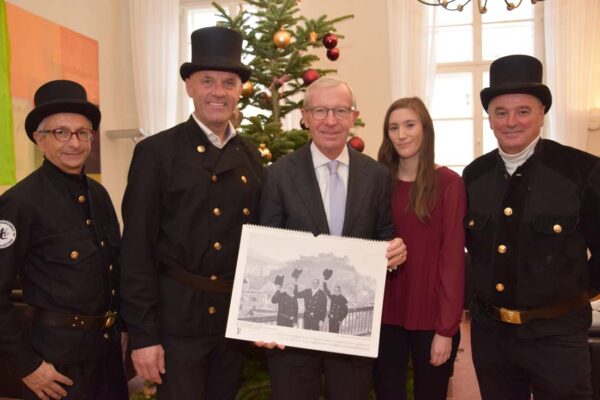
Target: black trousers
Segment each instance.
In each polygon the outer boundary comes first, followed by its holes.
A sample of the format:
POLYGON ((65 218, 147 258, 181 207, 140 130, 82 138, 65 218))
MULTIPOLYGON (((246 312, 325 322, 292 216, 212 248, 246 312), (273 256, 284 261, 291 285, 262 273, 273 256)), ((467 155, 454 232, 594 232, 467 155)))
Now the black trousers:
POLYGON ((271 400, 319 400, 322 389, 322 384, 324 376, 325 399, 330 400, 363 400, 368 399, 370 387, 372 370, 372 359, 369 358, 291 348, 287 348, 282 351, 276 349, 267 351, 268 363, 271 381, 271 400))
POLYGON ((380 336, 379 355, 374 364, 374 384, 378 400, 407 400, 406 380, 410 353, 412 360, 414 379, 414 400, 447 400, 448 381, 452 374, 454 363, 460 340, 460 332, 455 335, 452 340, 452 351, 449 360, 439 366, 435 367, 430 364, 431 345, 435 331, 411 331, 398 326, 382 325, 380 336))
MULTIPOLYGON (((110 348, 106 356, 94 358, 84 362, 75 364, 53 364, 56 370, 60 373, 70 378, 74 383, 72 386, 63 385, 68 395, 62 399, 75 400, 125 400, 129 399, 127 384, 124 372, 120 344, 119 342, 115 342, 110 348)), ((23 384, 23 400, 38 400, 37 396, 23 384)))
POLYGON ((162 339, 162 344, 165 351, 165 364, 166 374, 162 376, 163 382, 157 389, 158 400, 234 400, 241 383, 241 374, 243 367, 245 355, 243 349, 248 345, 244 342, 227 339, 222 335, 195 337, 186 337, 163 334, 162 339))
POLYGON ((587 331, 566 335, 559 335, 530 339, 519 338, 514 335, 502 335, 486 330, 473 320, 471 324, 471 336, 473 360, 483 400, 529 400, 532 393, 535 400, 592 400, 591 373, 591 365, 587 331))

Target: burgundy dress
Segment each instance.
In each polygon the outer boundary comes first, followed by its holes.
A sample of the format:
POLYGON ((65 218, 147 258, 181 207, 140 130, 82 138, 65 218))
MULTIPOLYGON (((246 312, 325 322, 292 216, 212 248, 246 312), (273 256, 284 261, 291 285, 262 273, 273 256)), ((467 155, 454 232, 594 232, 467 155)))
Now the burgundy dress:
POLYGON ((406 262, 394 272, 387 275, 382 318, 382 324, 397 325, 409 330, 419 330, 434 331, 442 336, 451 337, 457 333, 463 308, 464 288, 464 231, 462 222, 465 214, 466 204, 466 196, 463 182, 459 175, 444 166, 436 170, 438 181, 438 196, 429 224, 424 224, 408 208, 409 191, 412 183, 396 180, 392 200, 392 213, 396 236, 402 238, 406 244, 408 253, 406 262))

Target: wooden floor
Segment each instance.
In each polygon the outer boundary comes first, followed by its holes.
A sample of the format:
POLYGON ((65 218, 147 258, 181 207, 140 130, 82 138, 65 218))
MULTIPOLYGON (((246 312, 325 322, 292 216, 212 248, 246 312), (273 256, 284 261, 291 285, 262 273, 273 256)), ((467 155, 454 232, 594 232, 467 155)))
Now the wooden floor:
POLYGON ((481 398, 472 361, 470 341, 470 323, 467 318, 463 318, 464 323, 461 323, 461 340, 457 357, 454 368, 454 373, 449 385, 448 400, 481 400, 481 398))

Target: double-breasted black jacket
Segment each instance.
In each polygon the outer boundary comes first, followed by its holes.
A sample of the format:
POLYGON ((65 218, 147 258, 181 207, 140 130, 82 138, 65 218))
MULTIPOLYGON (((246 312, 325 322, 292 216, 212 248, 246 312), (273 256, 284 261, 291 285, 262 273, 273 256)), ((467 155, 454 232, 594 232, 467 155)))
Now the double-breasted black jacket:
POLYGON ((597 291, 600 286, 600 159, 592 155, 542 138, 536 146, 534 154, 510 176, 507 172, 499 153, 495 150, 477 159, 465 168, 463 175, 468 195, 468 212, 464 222, 467 233, 467 247, 472 259, 472 279, 475 297, 472 307, 473 317, 477 322, 491 329, 502 329, 514 331, 521 337, 535 337, 558 334, 565 334, 587 329, 591 321, 590 307, 586 306, 557 318, 534 320, 519 326, 505 324, 492 319, 483 308, 485 304, 509 309, 526 310, 546 307, 575 298, 584 291, 597 291))
POLYGON ((43 360, 59 364, 77 363, 90 360, 107 353, 109 346, 119 342, 115 331, 103 331, 56 328, 38 324, 21 325, 9 297, 15 277, 19 275, 25 302, 30 305, 57 312, 95 316, 118 310, 119 297, 117 257, 120 245, 120 232, 117 218, 108 193, 100 184, 84 176, 66 175, 46 159, 41 167, 0 196, 0 225, 4 228, 0 243, 0 356, 4 356, 17 375, 23 377, 34 371, 43 360))
POLYGON ((242 224, 256 222, 263 169, 257 149, 239 136, 235 136, 221 150, 214 146, 191 116, 188 121, 144 140, 135 147, 123 203, 124 234, 121 254, 123 297, 122 314, 128 326, 130 342, 133 349, 160 344, 160 332, 186 336, 214 335, 225 332, 231 293, 213 293, 195 289, 161 274, 165 267, 181 269, 204 278, 230 280, 234 277, 242 224))
POLYGON ((281 290, 277 290, 271 299, 272 303, 278 304, 277 321, 277 326, 282 326, 293 327, 298 321, 298 302, 296 296, 291 296, 286 292, 282 292, 281 290))

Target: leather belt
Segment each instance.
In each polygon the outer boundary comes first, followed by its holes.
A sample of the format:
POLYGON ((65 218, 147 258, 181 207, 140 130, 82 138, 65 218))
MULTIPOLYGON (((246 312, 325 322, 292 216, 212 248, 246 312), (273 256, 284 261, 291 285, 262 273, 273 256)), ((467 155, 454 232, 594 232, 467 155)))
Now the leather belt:
POLYGON ((114 311, 108 311, 104 316, 94 316, 64 313, 33 306, 27 306, 25 313, 32 321, 39 324, 53 327, 84 330, 105 330, 110 328, 115 324, 118 313, 114 311))
POLYGON ((575 309, 582 307, 589 302, 588 294, 584 291, 574 298, 562 301, 552 306, 529 310, 514 310, 502 307, 497 307, 483 303, 482 304, 486 310, 491 316, 500 321, 512 324, 520 325, 536 319, 550 319, 562 316, 575 309))
POLYGON ((231 293, 233 286, 233 280, 223 280, 207 278, 194 274, 188 272, 180 268, 171 267, 166 265, 161 265, 161 272, 167 277, 168 277, 194 289, 214 293, 231 293))

